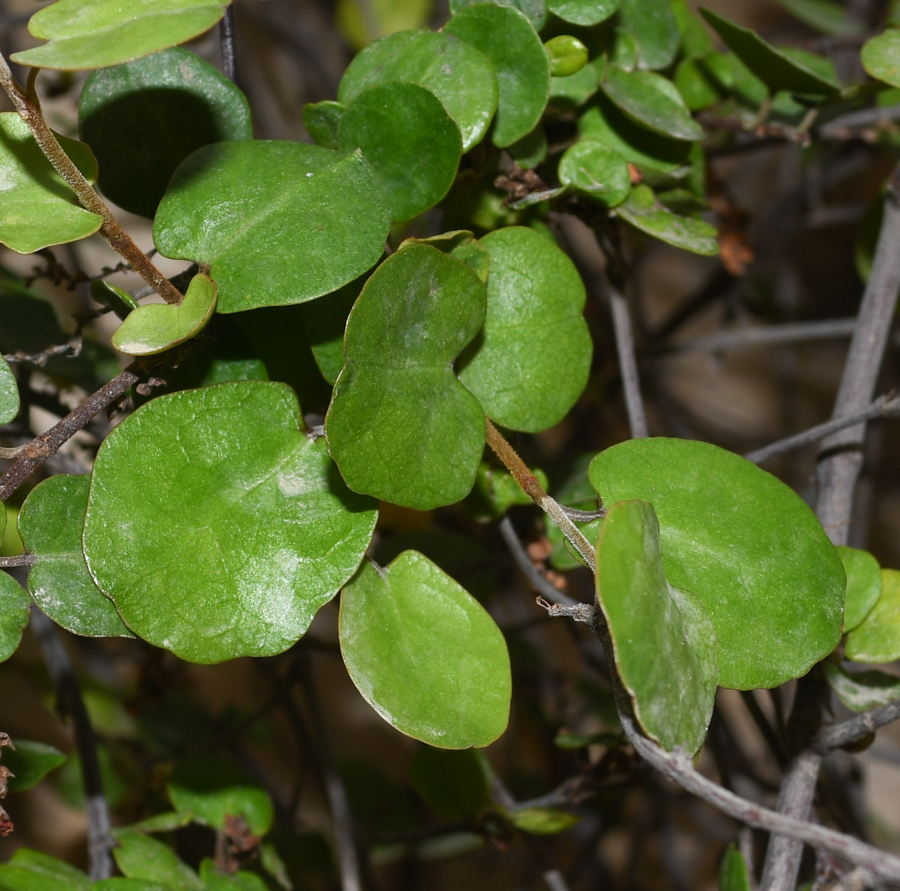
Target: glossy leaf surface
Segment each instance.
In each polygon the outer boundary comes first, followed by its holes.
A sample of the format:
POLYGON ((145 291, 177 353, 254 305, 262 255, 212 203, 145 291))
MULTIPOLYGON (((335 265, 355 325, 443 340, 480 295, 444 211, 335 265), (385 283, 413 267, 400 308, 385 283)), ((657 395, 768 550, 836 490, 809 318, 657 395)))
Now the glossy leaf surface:
POLYGON ((828 683, 845 706, 855 712, 864 712, 900 699, 900 677, 876 669, 859 672, 847 672, 832 661, 824 661, 823 667, 828 683))
POLYGON ((204 885, 199 876, 186 864, 178 858, 174 851, 162 842, 145 834, 129 829, 120 829, 113 832, 118 845, 112 852, 117 866, 126 877, 163 884, 179 891, 204 891, 204 885))
POLYGON ((424 244, 429 245, 469 265, 483 282, 487 281, 489 266, 489 253, 474 237, 472 232, 465 230, 457 230, 426 238, 409 238, 404 240, 399 247, 399 251, 416 244, 424 244))
POLYGON ((642 184, 635 187, 626 201, 616 207, 616 213, 633 226, 649 235, 674 246, 696 253, 709 256, 715 256, 719 250, 716 230, 709 224, 704 221, 674 214, 658 201, 651 188, 642 184))
POLYGON ((663 563, 668 583, 697 597, 710 615, 718 642, 719 685, 737 689, 771 687, 802 674, 834 649, 840 638, 845 578, 840 558, 806 503, 776 478, 734 454, 706 443, 664 438, 649 438, 621 443, 599 454, 590 465, 590 481, 607 505, 627 498, 651 501, 659 519, 663 563))
POLYGON ((12 371, 6 361, 0 355, 0 425, 10 423, 18 413, 20 404, 17 383, 12 371))
MULTIPOLYGON (((74 194, 44 156, 23 120, 14 112, 0 113, 0 179, 3 183, 3 200, 0 204, 0 243, 20 253, 27 254, 51 245, 69 242, 85 238, 98 230, 102 222, 101 217, 80 207, 74 194)), ((57 139, 67 154, 90 182, 97 176, 97 161, 85 144, 57 135, 57 139)))
POLYGON ((60 475, 46 479, 30 492, 19 513, 18 528, 27 552, 37 555, 38 561, 29 572, 28 587, 36 603, 45 614, 60 626, 75 634, 90 637, 132 637, 131 633, 123 623, 114 605, 95 585, 85 562, 82 544, 82 534, 90 484, 90 476, 68 476, 60 475))
POLYGON ((632 699, 636 716, 645 732, 669 751, 678 745, 695 754, 702 746, 713 708, 717 683, 716 635, 709 617, 696 596, 675 589, 667 582, 660 549, 660 530, 652 504, 637 500, 620 502, 610 507, 598 541, 596 586, 598 601, 607 620, 619 676, 632 699))
POLYGON ((416 750, 410 762, 409 776, 412 787, 431 809, 441 818, 450 822, 458 822, 475 813, 488 802, 490 790, 484 755, 472 749, 458 750, 449 750, 423 746, 416 750))
POLYGON ((507 725, 511 692, 510 666, 504 638, 489 614, 467 592, 428 559, 414 551, 406 551, 380 572, 367 562, 341 595, 340 621, 341 649, 347 670, 365 700, 395 729, 439 748, 458 749, 489 744, 502 734, 507 725))
POLYGON ((725 851, 720 868, 719 879, 719 891, 751 891, 750 879, 747 865, 741 852, 736 848, 734 844, 730 844, 725 851))
POLYGON ((595 25, 607 19, 614 14, 619 6, 619 0, 548 0, 548 9, 561 19, 570 23, 585 26, 595 25))
POLYGON ((552 78, 571 76, 576 74, 583 69, 588 62, 589 57, 587 47, 578 39, 569 35, 560 35, 546 42, 544 46, 550 60, 550 69, 552 78))
POLYGON ((882 569, 882 589, 878 600, 861 623, 847 635, 845 652, 846 658, 859 662, 884 663, 900 658, 900 571, 882 569))
POLYGON ((26 848, 19 848, 6 864, 0 865, 0 885, 7 891, 91 891, 92 884, 88 876, 67 863, 43 853, 26 848))
POLYGON ((621 28, 627 33, 633 36, 638 46, 638 68, 656 70, 666 68, 674 59, 679 47, 680 37, 676 19, 670 3, 666 0, 621 0, 618 10, 618 18, 621 28))
POLYGON ((15 652, 21 641, 22 635, 30 617, 31 599, 28 594, 12 576, 4 571, 0 571, 0 662, 5 661, 15 652))
POLYGON ((487 2, 477 2, 465 7, 455 14, 443 30, 480 50, 489 60, 497 76, 499 87, 499 98, 492 138, 495 145, 502 148, 514 143, 531 131, 538 122, 548 100, 550 84, 550 69, 549 60, 540 39, 526 16, 510 6, 500 6, 487 2))
POLYGON ((476 399, 458 380, 451 365, 463 348, 473 339, 483 323, 486 306, 486 288, 471 267, 429 245, 418 244, 402 249, 388 258, 368 280, 348 319, 344 342, 347 364, 337 380, 325 424, 329 449, 350 489, 422 511, 461 500, 471 489, 484 444, 484 411, 476 399))
POLYGON ((96 583, 115 603, 126 624, 139 636, 190 661, 211 663, 246 655, 268 655, 284 651, 304 633, 318 608, 330 599, 355 570, 371 538, 376 512, 371 501, 346 491, 321 441, 313 442, 302 433, 300 413, 293 391, 283 384, 247 381, 175 393, 153 399, 123 421, 102 443, 94 468, 84 530, 85 556, 96 583), (135 455, 165 455, 165 461, 135 461, 135 455))
POLYGON ((879 599, 882 589, 882 579, 880 566, 874 556, 864 550, 841 546, 837 548, 842 561, 847 578, 843 631, 847 633, 857 627, 865 618, 879 599))
POLYGON ((565 151, 559 162, 558 174, 561 183, 589 196, 604 206, 610 208, 622 203, 628 196, 631 190, 631 181, 627 163, 623 157, 617 152, 598 140, 582 139, 571 146, 565 151))
POLYGON ((497 107, 498 97, 498 82, 492 66, 483 53, 448 33, 424 31, 405 31, 381 38, 357 55, 345 72, 340 84, 338 96, 341 103, 348 104, 368 87, 392 81, 401 81, 414 83, 432 92, 440 101, 461 132, 463 152, 482 140, 497 107))
POLYGON ((360 149, 371 165, 386 195, 394 221, 407 220, 429 209, 446 194, 455 177, 462 149, 460 131, 437 97, 429 90, 410 82, 388 82, 366 88, 347 104, 338 127, 338 147, 345 150, 360 149))
POLYGON ((216 283, 203 274, 197 274, 191 281, 183 300, 180 305, 156 304, 140 306, 131 313, 112 336, 112 345, 119 351, 127 354, 140 356, 160 353, 193 337, 201 331, 209 321, 215 309, 218 289, 216 283))
POLYGON ((346 106, 336 101, 326 100, 316 103, 308 103, 303 107, 302 114, 303 123, 308 132, 319 145, 331 149, 338 149, 338 131, 340 120, 346 106))
POLYGON ((359 152, 342 153, 316 146, 289 142, 244 141, 214 144, 197 150, 178 168, 161 203, 154 224, 154 242, 163 255, 210 265, 210 276, 219 285, 218 311, 228 313, 259 307, 299 303, 336 290, 369 269, 381 257, 390 222, 390 210, 372 167, 359 152))
POLYGON ((553 242, 531 228, 507 227, 488 234, 479 241, 488 252, 487 312, 482 333, 460 361, 460 381, 476 396, 488 417, 510 429, 537 432, 558 423, 572 407, 586 385, 593 351, 592 341, 582 315, 585 299, 584 285, 574 264, 553 242))
POLYGON ((133 60, 185 42, 209 29, 222 17, 229 0, 136 0, 127 4, 114 0, 59 0, 33 14, 27 28, 33 36, 49 41, 41 46, 13 54, 10 58, 16 63, 42 68, 77 70, 106 67, 133 60))
MULTIPOLYGON (((546 0, 487 0, 499 6, 507 6, 517 9, 527 17, 536 31, 540 31, 546 22, 548 10, 546 0)), ((482 2, 482 0, 450 0, 449 6, 451 13, 455 14, 465 7, 475 2, 482 2)))
POLYGON ((900 87, 900 30, 893 28, 888 28, 882 33, 872 38, 865 43, 861 52, 861 60, 864 68, 871 77, 896 87, 900 87))
POLYGON ((15 750, 9 749, 3 753, 3 766, 11 770, 14 776, 9 782, 10 791, 19 792, 32 788, 50 772, 64 763, 68 756, 54 747, 38 741, 16 739, 15 750))
POLYGON ((195 150, 210 143, 253 138, 249 105, 240 90, 210 64, 183 48, 173 48, 138 60, 91 73, 81 93, 78 108, 80 137, 93 149, 99 163, 99 187, 107 197, 126 210, 152 218, 176 167, 195 150))

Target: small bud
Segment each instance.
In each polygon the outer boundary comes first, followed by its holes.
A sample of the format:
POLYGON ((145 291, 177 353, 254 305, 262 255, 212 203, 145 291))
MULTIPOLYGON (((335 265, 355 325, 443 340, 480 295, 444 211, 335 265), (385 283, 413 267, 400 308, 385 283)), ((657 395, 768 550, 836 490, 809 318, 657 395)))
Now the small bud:
POLYGON ((579 72, 588 63, 588 51, 584 44, 575 37, 568 35, 560 35, 546 42, 544 46, 550 60, 551 75, 557 77, 570 76, 579 72))

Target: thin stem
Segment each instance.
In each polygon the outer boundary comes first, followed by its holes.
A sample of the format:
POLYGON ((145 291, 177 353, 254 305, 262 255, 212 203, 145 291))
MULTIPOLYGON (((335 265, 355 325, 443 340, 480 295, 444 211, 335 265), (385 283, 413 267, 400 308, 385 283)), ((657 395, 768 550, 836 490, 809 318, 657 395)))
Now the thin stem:
POLYGON ((649 434, 640 387, 632 325, 627 300, 616 288, 612 287, 610 293, 610 303, 621 376, 632 438, 646 438, 649 434))
POLYGON ((17 83, 4 57, 0 53, 0 84, 12 101, 19 115, 29 128, 38 145, 53 167, 72 189, 82 207, 92 213, 98 214, 103 220, 101 231, 112 248, 118 252, 138 274, 142 276, 168 304, 181 304, 182 295, 155 266, 122 228, 112 213, 64 151, 44 118, 37 99, 17 83))
POLYGON ((734 331, 726 331, 673 346, 666 352, 721 352, 732 349, 756 346, 772 346, 826 339, 839 339, 852 336, 857 326, 857 318, 841 319, 752 327, 734 331))
POLYGON ((234 8, 231 3, 226 9, 219 26, 223 73, 233 83, 237 83, 237 71, 235 47, 234 14, 234 8))
POLYGON ((30 567, 36 563, 37 559, 36 555, 28 554, 24 554, 14 556, 0 557, 0 568, 13 568, 26 566, 30 567))
POLYGON ((499 526, 500 532, 515 562, 536 591, 544 598, 552 603, 568 606, 575 606, 578 602, 556 589, 542 574, 533 563, 521 543, 511 521, 508 517, 504 517, 499 526))
POLYGON ((879 708, 858 715, 844 722, 827 727, 818 733, 813 744, 815 750, 824 755, 833 750, 856 742, 875 732, 879 728, 900 719, 900 701, 895 701, 879 708))

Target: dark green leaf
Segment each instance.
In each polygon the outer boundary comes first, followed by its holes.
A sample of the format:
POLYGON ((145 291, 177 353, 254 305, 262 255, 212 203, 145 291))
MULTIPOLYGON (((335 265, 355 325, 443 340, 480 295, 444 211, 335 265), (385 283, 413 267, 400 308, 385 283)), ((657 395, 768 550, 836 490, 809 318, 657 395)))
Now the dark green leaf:
POLYGON ((172 886, 167 884, 140 879, 128 878, 119 876, 107 879, 96 882, 92 885, 90 891, 171 891, 172 886))
POLYGON ((3 753, 3 766, 12 771, 13 776, 8 783, 11 792, 21 792, 31 788, 43 779, 46 775, 65 762, 67 756, 56 748, 47 744, 35 741, 16 739, 15 750, 11 749, 3 753))
POLYGON ((861 61, 867 73, 874 78, 896 87, 900 87, 900 29, 890 28, 872 38, 865 43, 861 52, 861 61))
POLYGON ((9 658, 17 649, 30 617, 31 599, 28 594, 14 578, 5 571, 0 571, 0 663, 9 658))
POLYGON ((426 238, 407 238, 399 245, 399 251, 414 244, 427 244, 469 265, 483 282, 487 282, 489 261, 488 251, 476 240, 471 232, 467 230, 457 230, 426 238))
POLYGON ((681 36, 681 51, 685 59, 705 55, 714 50, 714 44, 707 30, 693 11, 687 0, 670 0, 670 4, 676 20, 681 36))
POLYGON ((302 112, 303 123, 308 132, 319 145, 331 149, 338 149, 338 131, 341 117, 346 107, 339 102, 326 100, 316 103, 309 103, 304 106, 302 112))
POLYGON ((338 766, 340 775, 347 793, 348 802, 353 815, 363 828, 378 833, 401 833, 413 831, 420 825, 420 810, 406 783, 402 784, 389 776, 370 760, 354 757, 340 759, 338 766))
POLYGON ((596 93, 599 85, 597 66, 592 63, 588 63, 576 74, 566 77, 552 77, 549 101, 551 105, 562 110, 569 110, 580 106, 596 93))
POLYGON ((900 699, 900 677, 876 669, 859 672, 845 671, 834 662, 824 661, 823 668, 828 682, 842 703, 849 709, 855 712, 865 712, 900 699))
POLYGON ((882 589, 878 600, 860 624, 847 635, 845 654, 847 658, 858 662, 885 663, 900 658, 900 571, 883 569, 881 573, 882 577, 882 589))
MULTIPOLYGON (((474 488, 466 500, 466 508, 479 520, 492 520, 503 516, 514 505, 531 505, 531 499, 521 488, 507 470, 482 462, 478 468, 474 488)), ((546 474, 538 468, 531 468, 532 472, 538 479, 541 485, 546 489, 547 483, 546 474)))
POLYGON ((557 834, 566 831, 575 825, 581 820, 581 816, 558 809, 546 807, 532 807, 509 812, 505 815, 518 830, 532 834, 545 835, 557 834))
POLYGON ((99 185, 104 194, 125 210, 152 218, 177 166, 195 150, 210 143, 253 138, 249 106, 242 92, 211 65, 184 48, 173 48, 135 61, 94 72, 85 83, 78 106, 80 137, 92 148, 99 162, 99 185))
POLYGON ((179 859, 173 850, 163 843, 154 838, 129 829, 120 829, 113 832, 118 845, 112 852, 118 867, 126 877, 159 883, 177 891, 204 891, 204 884, 199 877, 189 866, 179 859))
POLYGON ((6 891, 91 891, 91 881, 85 874, 68 864, 56 858, 31 849, 19 848, 6 865, 0 865, 0 886, 6 891))
POLYGON ((716 229, 704 221, 674 214, 658 201, 651 188, 642 184, 635 187, 626 201, 616 207, 616 213, 623 219, 645 233, 674 246, 696 253, 709 256, 716 256, 719 250, 716 229))
POLYGON ((751 885, 747 865, 741 852, 731 843, 726 850, 721 863, 719 877, 719 891, 751 891, 751 885))
POLYGON ((247 381, 175 393, 151 400, 114 429, 101 446, 94 467, 84 531, 85 556, 96 583, 115 603, 126 624, 139 636, 190 661, 211 663, 246 655, 268 655, 284 651, 305 632, 317 609, 331 598, 356 569, 371 538, 376 513, 370 500, 352 495, 343 486, 321 440, 313 442, 302 432, 299 406, 292 391, 283 384, 247 381), (142 455, 166 454, 166 461, 141 460, 142 455))
MULTIPOLYGON (((546 0, 486 0, 496 5, 513 7, 523 13, 529 20, 536 31, 540 31, 546 22, 547 14, 547 7, 546 0)), ((481 2, 481 0, 450 0, 450 12, 455 14, 465 7, 475 2, 481 2)))
POLYGON ((205 857, 200 864, 200 875, 204 885, 204 891, 269 891, 269 887, 259 875, 245 870, 241 870, 229 875, 222 874, 216 866, 214 861, 205 857))
POLYGON ((484 321, 487 290, 470 266, 427 245, 414 244, 390 256, 368 280, 348 319, 344 342, 347 363, 336 383, 325 425, 329 448, 350 488, 394 503, 422 510, 459 501, 470 491, 484 444, 484 411, 473 395, 459 383, 450 364, 475 336, 484 321))
POLYGON ((621 0, 618 10, 619 25, 626 31, 633 35, 638 45, 638 68, 656 70, 666 68, 674 60, 680 41, 680 34, 675 15, 668 0, 621 0))
POLYGON ((588 61, 588 50, 581 41, 570 35, 559 35, 546 42, 544 46, 550 60, 551 77, 563 77, 575 75, 584 68, 588 61))
POLYGON ((548 152, 548 145, 544 128, 540 124, 533 130, 516 142, 506 148, 515 163, 523 170, 532 170, 546 159, 548 152))
POLYGON ((619 0, 548 0, 548 9, 561 19, 567 22, 584 26, 595 25, 611 17, 619 6, 619 0))
POLYGON ((6 361, 0 355, 0 425, 9 423, 15 418, 19 411, 20 404, 17 384, 15 376, 6 361))
POLYGON ((101 279, 90 282, 90 291, 92 299, 114 312, 123 321, 130 313, 139 306, 130 293, 101 279))
POLYGON ((843 564, 847 578, 843 631, 847 633, 860 625, 879 599, 882 589, 882 580, 880 566, 874 556, 863 550, 841 546, 837 548, 843 564))
POLYGON ((325 380, 333 386, 345 363, 343 348, 344 333, 348 316, 365 282, 365 277, 360 277, 332 294, 304 303, 301 308, 305 333, 316 362, 325 380))
POLYGON ((480 752, 470 749, 453 751, 425 746, 417 749, 412 757, 409 768, 409 776, 412 787, 432 810, 443 819, 449 822, 459 822, 476 813, 489 800, 489 775, 484 756, 480 752))
POLYGON ((842 4, 828 0, 779 0, 780 5, 801 22, 825 34, 841 37, 857 37, 865 32, 865 25, 848 14, 848 10, 842 4))
POLYGON ((259 307, 299 303, 336 290, 369 269, 381 256, 389 227, 390 211, 373 169, 359 152, 341 153, 317 146, 288 142, 246 141, 216 144, 199 149, 178 168, 161 203, 154 224, 154 241, 164 255, 210 265, 210 276, 219 286, 218 311, 228 313, 259 307))
POLYGON ((684 60, 679 64, 675 77, 675 83, 688 108, 694 111, 701 110, 725 98, 732 80, 732 67, 727 57, 717 53, 711 53, 703 57, 692 57, 684 60))
POLYGON ((668 583, 697 596, 713 621, 718 642, 719 684, 736 689, 770 688, 802 674, 832 651, 840 639, 845 577, 839 556, 806 503, 779 480, 736 455, 707 443, 663 438, 626 441, 603 452, 592 461, 589 479, 606 504, 636 498, 652 502, 659 520, 663 563, 668 583))
POLYGON ((628 196, 631 190, 631 181, 627 163, 621 155, 601 141, 584 138, 567 149, 560 160, 558 174, 561 183, 589 196, 607 208, 611 208, 623 202, 628 196))
POLYGON ((340 617, 341 648, 347 670, 363 697, 386 721, 401 732, 437 747, 454 749, 488 745, 504 732, 508 719, 511 685, 509 660, 503 636, 489 615, 466 591, 421 554, 407 550, 382 571, 367 563, 342 593, 340 617))

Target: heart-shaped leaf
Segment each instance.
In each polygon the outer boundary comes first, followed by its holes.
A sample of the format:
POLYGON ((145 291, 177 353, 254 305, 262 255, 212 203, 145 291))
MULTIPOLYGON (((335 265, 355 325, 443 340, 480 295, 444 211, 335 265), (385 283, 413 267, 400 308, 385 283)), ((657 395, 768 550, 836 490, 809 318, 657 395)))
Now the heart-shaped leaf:
POLYGON ((668 67, 676 57, 681 37, 672 7, 668 0, 621 0, 618 9, 618 18, 620 27, 634 38, 638 51, 638 68, 657 70, 668 67))
POLYGON ((3 766, 9 769, 13 775, 9 782, 10 791, 19 792, 32 788, 49 773, 64 763, 67 757, 64 753, 52 746, 36 741, 16 739, 16 750, 10 750, 3 753, 3 766))
POLYGON ((460 130, 433 92, 414 83, 397 81, 370 86, 360 92, 347 105, 338 126, 338 147, 345 150, 360 149, 371 165, 387 197, 394 221, 408 220, 432 207, 447 193, 456 174, 462 148, 460 130))
POLYGON ((153 218, 175 168, 194 151, 210 143, 253 138, 249 106, 242 92, 213 66, 180 46, 128 63, 94 72, 84 83, 78 106, 80 136, 94 151, 99 163, 99 185, 104 194, 127 211, 153 218))
POLYGON ((38 556, 38 561, 29 572, 28 587, 36 603, 46 615, 59 625, 72 633, 89 637, 132 637, 131 633, 123 623, 114 605, 95 585, 85 562, 82 544, 82 536, 90 482, 89 476, 56 476, 45 480, 30 492, 18 515, 18 528, 27 552, 38 556))
POLYGON ((154 241, 164 255, 210 265, 210 275, 219 286, 218 310, 224 313, 303 302, 333 291, 362 274, 381 258, 390 223, 390 211, 373 169, 359 152, 343 153, 316 146, 290 142, 241 141, 207 146, 198 150, 179 166, 159 207, 154 224, 154 241))
POLYGON ((858 662, 885 663, 900 658, 900 571, 884 569, 880 571, 882 576, 882 589, 878 600, 860 624, 847 635, 845 654, 847 658, 858 662))
POLYGON ((589 196, 607 208, 615 207, 626 199, 631 191, 631 180, 626 160, 619 154, 601 141, 584 138, 580 140, 566 150, 559 162, 558 174, 561 183, 589 196))
POLYGON ((112 337, 112 345, 121 352, 131 355, 150 355, 162 352, 195 336, 207 325, 215 309, 218 289, 216 283, 203 274, 198 274, 191 280, 181 305, 151 304, 133 310, 112 337))
POLYGON ((864 712, 900 699, 900 677, 876 669, 859 672, 847 672, 832 661, 824 661, 823 667, 828 683, 845 706, 855 712, 864 712))
POLYGON ((718 642, 719 685, 736 689, 771 687, 800 676, 834 649, 840 639, 846 578, 839 556, 806 503, 776 478, 734 454, 707 443, 665 438, 651 438, 623 442, 599 454, 590 465, 590 481, 606 504, 633 498, 652 502, 659 520, 663 565, 669 583, 696 596, 710 615, 718 642))
POLYGON ((488 613, 460 586, 423 555, 407 550, 382 571, 367 562, 341 595, 340 624, 341 649, 348 672, 365 700, 390 724, 399 731, 436 747, 454 749, 488 745, 500 736, 507 726, 511 691, 510 662, 502 634, 488 613))
POLYGON ((303 635, 315 613, 355 571, 370 540, 376 516, 373 502, 346 491, 321 441, 311 441, 301 430, 300 410, 293 391, 284 384, 246 381, 175 393, 152 399, 114 429, 101 446, 94 467, 84 529, 84 552, 95 582, 115 603, 126 624, 141 637, 190 661, 211 663, 246 655, 270 655, 283 651, 303 635), (163 454, 166 460, 142 460, 141 456, 163 454))
POLYGON ((888 28, 882 33, 872 38, 865 43, 861 52, 861 61, 867 73, 874 78, 895 87, 900 87, 900 30, 893 28, 888 28))
POLYGON ((577 401, 587 382, 593 350, 592 341, 582 314, 586 295, 580 276, 572 261, 550 240, 529 227, 505 227, 489 234, 479 241, 489 254, 487 310, 483 331, 461 360, 460 381, 476 396, 488 417, 511 429, 536 432, 557 424, 577 401), (559 363, 560 354, 566 357, 565 363, 559 363))
POLYGON ((882 592, 882 579, 880 566, 875 557, 866 551, 842 546, 837 548, 843 564, 847 578, 843 629, 846 634, 859 626, 877 602, 882 592))
MULTIPOLYGON (((0 571, 0 662, 5 661, 17 650, 30 617, 31 599, 28 594, 14 578, 5 571, 0 571)), ((3 511, 3 522, 5 526, 5 511, 3 511)))
POLYGON ((660 528, 652 505, 642 501, 623 501, 610 507, 597 546, 596 596, 608 623, 618 674, 633 700, 635 715, 645 731, 669 751, 678 745, 695 754, 702 746, 713 709, 717 680, 716 636, 711 621, 698 598, 668 585, 660 549, 660 528))
MULTIPOLYGON (((546 0, 486 0, 500 6, 507 6, 517 9, 527 17, 536 31, 540 31, 546 22, 547 16, 547 5, 546 0)), ((475 2, 484 2, 484 0, 450 0, 450 12, 454 15, 465 7, 475 2)))
POLYGON ((443 30, 480 50, 488 59, 493 67, 499 83, 499 98, 492 138, 495 145, 502 148, 510 145, 529 133, 537 124, 547 103, 550 85, 550 68, 548 56, 534 28, 525 15, 510 6, 499 6, 489 2, 476 2, 463 8, 451 18, 443 30))
POLYGON ((633 226, 651 236, 674 246, 702 255, 713 256, 717 255, 719 250, 716 229, 704 221, 674 214, 658 201, 656 196, 650 187, 642 183, 634 188, 626 201, 616 207, 616 213, 633 226))
POLYGON ((0 425, 9 423, 15 418, 19 411, 20 403, 16 379, 7 362, 0 355, 0 425))
MULTIPOLYGON (((69 187, 42 153, 24 121, 14 112, 0 113, 0 180, 3 184, 3 200, 0 204, 0 243, 19 253, 31 253, 48 246, 83 239, 97 231, 102 223, 102 216, 83 210, 69 187)), ((82 143, 56 135, 63 149, 90 182, 97 176, 97 162, 89 148, 82 143)))
POLYGON ((576 25, 589 26, 597 24, 611 17, 619 7, 619 0, 548 0, 548 9, 562 20, 576 25))
POLYGON ((230 0, 137 0, 124 4, 116 0, 58 0, 34 14, 29 21, 28 29, 33 36, 49 41, 41 46, 13 54, 12 61, 33 67, 69 70, 100 68, 126 62, 185 42, 201 34, 218 22, 230 0))
POLYGON ((484 444, 484 411, 476 399, 457 379, 451 364, 483 325, 487 289, 470 266, 428 245, 414 244, 390 256, 368 280, 348 319, 344 341, 347 363, 336 383, 325 423, 329 449, 350 489, 422 511, 461 500, 471 489, 484 444))
POLYGON ((338 97, 341 103, 348 104, 367 87, 392 81, 401 81, 414 83, 434 93, 458 126, 462 136, 462 150, 466 151, 482 140, 497 107, 498 97, 497 78, 488 59, 471 45, 443 32, 405 31, 386 36, 372 44, 356 56, 342 77, 338 97))

